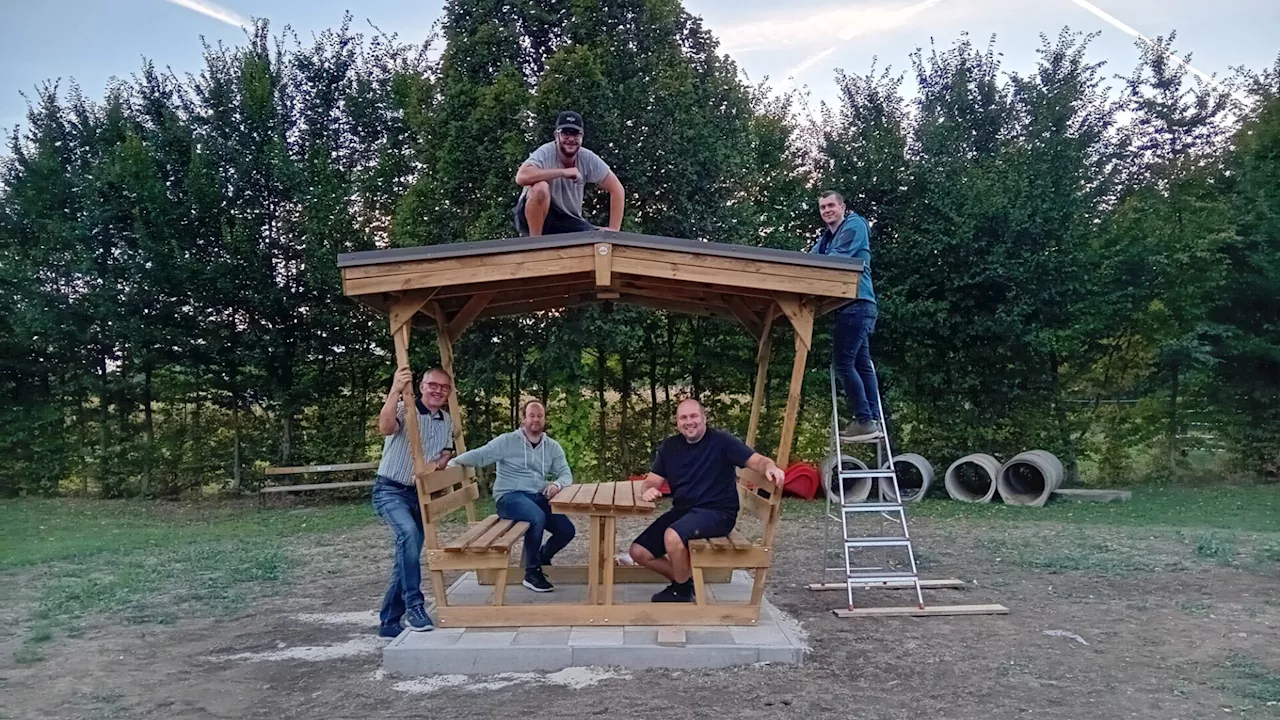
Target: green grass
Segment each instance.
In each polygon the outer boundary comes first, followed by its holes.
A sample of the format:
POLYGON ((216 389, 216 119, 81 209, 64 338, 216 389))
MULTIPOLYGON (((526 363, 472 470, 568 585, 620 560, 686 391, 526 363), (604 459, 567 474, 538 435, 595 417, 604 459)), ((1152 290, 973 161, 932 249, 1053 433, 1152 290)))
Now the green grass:
POLYGON ((1195 554, 1202 559, 1212 560, 1222 564, 1230 564, 1236 555, 1236 537, 1233 533, 1211 532, 1197 536, 1195 543, 1195 554))
POLYGON ((53 500, 19 500, 0 503, 0 579, 24 572, 24 581, 37 584, 24 643, 14 652, 14 662, 35 663, 45 656, 38 646, 54 641, 56 634, 73 635, 83 631, 78 619, 95 614, 108 614, 129 622, 168 623, 185 614, 223 614, 241 611, 256 592, 282 579, 291 565, 288 539, 311 533, 331 533, 378 522, 367 503, 332 504, 298 509, 257 509, 253 504, 53 500))
POLYGON ((1219 668, 1223 679, 1223 684, 1236 695, 1252 702, 1258 703, 1280 713, 1280 674, 1272 672, 1255 660, 1244 655, 1234 654, 1219 668))
MULTIPOLYGON (((1029 522, 1047 521, 1078 524, 1142 527, 1199 528, 1260 532, 1280 532, 1280 485, 1263 486, 1179 487, 1137 488, 1130 501, 1119 503, 1092 503, 1056 500, 1041 508, 1008 506, 1000 503, 982 504, 963 503, 947 499, 928 499, 912 506, 911 515, 929 518, 1029 522)), ((819 506, 814 514, 821 514, 821 502, 810 503, 819 506)))
POLYGON ((97 554, 172 548, 179 545, 223 540, 265 538, 336 531, 377 522, 368 503, 335 504, 295 510, 283 509, 258 510, 249 504, 202 502, 191 503, 23 499, 0 501, 0 571, 57 560, 86 558, 97 554))

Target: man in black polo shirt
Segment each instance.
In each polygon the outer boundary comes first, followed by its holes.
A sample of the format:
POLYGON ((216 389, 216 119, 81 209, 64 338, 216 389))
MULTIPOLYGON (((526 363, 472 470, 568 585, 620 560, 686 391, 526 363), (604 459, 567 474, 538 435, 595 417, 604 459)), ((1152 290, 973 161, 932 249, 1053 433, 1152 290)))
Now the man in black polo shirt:
POLYGON ((630 547, 630 556, 639 564, 668 578, 672 584, 652 597, 653 602, 693 602, 694 596, 688 542, 693 539, 727 536, 734 528, 739 508, 736 479, 736 467, 749 467, 781 486, 785 475, 771 459, 757 453, 737 438, 724 431, 707 427, 704 409, 697 400, 687 399, 679 404, 676 417, 679 434, 667 438, 658 448, 650 472, 643 483, 642 498, 647 501, 658 499, 663 482, 669 483, 674 506, 639 535, 630 547))

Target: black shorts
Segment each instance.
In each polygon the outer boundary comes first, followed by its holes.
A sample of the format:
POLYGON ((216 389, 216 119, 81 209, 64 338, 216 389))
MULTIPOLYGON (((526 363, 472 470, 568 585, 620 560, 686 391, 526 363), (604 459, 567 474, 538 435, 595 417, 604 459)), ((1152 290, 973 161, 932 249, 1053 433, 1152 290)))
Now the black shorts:
MULTIPOLYGON (((594 231, 598 228, 579 217, 568 214, 561 210, 552 202, 549 207, 547 216, 544 221, 543 228, 544 235, 594 231)), ((529 229, 525 215, 525 210, 527 195, 523 195, 514 210, 514 219, 516 228, 520 236, 529 236, 529 229)))
POLYGON ((737 513, 729 510, 706 508, 673 508, 662 515, 635 539, 634 543, 646 549, 656 558, 663 557, 666 553, 664 538, 665 531, 669 528, 674 529, 687 546, 691 539, 722 537, 728 536, 736 525, 737 513))

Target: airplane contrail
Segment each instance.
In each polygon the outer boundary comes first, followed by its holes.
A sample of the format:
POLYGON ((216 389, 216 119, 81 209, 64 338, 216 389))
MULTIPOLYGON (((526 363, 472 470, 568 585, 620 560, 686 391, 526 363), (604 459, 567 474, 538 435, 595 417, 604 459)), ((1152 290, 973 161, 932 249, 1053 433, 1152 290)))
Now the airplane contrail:
MULTIPOLYGON (((1149 45, 1155 45, 1152 40, 1136 30, 1098 7, 1087 0, 1070 0, 1075 4, 1083 8, 1122 32, 1139 39, 1149 45)), ((1221 83, 1210 75, 1192 66, 1176 54, 1169 51, 1168 57, 1210 85, 1216 87, 1221 87, 1221 83)), ((1232 91, 1232 95, 1242 102, 1247 102, 1248 98, 1239 92, 1232 91)))
MULTIPOLYGON (((836 33, 837 39, 844 41, 868 32, 886 30, 905 24, 914 16, 939 4, 943 0, 922 0, 906 7, 896 10, 877 10, 874 15, 863 18, 850 17, 836 33)), ((783 77, 792 79, 794 84, 794 77, 807 70, 819 61, 835 52, 839 48, 839 44, 835 44, 809 56, 785 72, 783 77)), ((816 16, 803 22, 810 25, 829 26, 836 18, 829 14, 824 16, 816 16)), ((819 30, 815 28, 810 34, 819 30)))
POLYGON ((233 26, 237 26, 246 29, 252 29, 252 23, 248 20, 234 11, 207 0, 165 0, 171 3, 183 7, 233 26))

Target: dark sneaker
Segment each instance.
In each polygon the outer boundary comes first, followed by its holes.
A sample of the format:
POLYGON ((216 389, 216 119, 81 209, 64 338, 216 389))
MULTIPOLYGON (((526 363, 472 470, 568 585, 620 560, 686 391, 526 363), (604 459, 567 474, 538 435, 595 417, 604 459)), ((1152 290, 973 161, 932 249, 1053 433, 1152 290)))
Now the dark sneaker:
POLYGON ((680 602, 687 603, 695 600, 692 582, 690 581, 685 583, 672 583, 666 588, 653 595, 651 599, 654 603, 663 602, 680 602))
POLYGON ((526 571, 525 578, 523 582, 523 586, 535 592, 544 593, 553 591, 554 587, 547 579, 541 569, 526 571))
POLYGON ((399 636, 404 629, 399 625, 385 626, 380 626, 378 633, 379 637, 388 638, 395 638, 399 636))
POLYGON ((406 617, 411 631, 418 632, 425 632, 433 630, 434 626, 431 619, 427 614, 424 606, 420 605, 409 608, 406 617))
POLYGON ((875 440, 881 437, 883 434, 877 421, 872 420, 864 423, 855 422, 848 425, 840 434, 840 439, 847 442, 858 442, 875 440))

